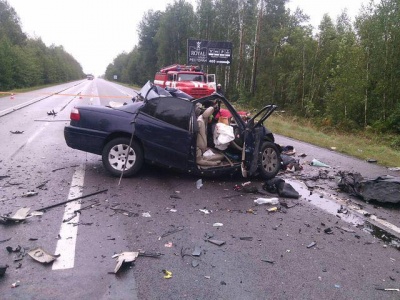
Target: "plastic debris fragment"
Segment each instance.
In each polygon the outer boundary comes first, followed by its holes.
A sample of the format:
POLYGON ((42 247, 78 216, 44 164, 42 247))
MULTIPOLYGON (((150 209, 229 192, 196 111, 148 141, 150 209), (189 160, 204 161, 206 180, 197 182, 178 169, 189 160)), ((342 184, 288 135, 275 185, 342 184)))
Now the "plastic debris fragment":
POLYGON ((28 215, 30 208, 20 208, 14 215, 10 217, 6 216, 1 216, 1 218, 2 218, 7 221, 7 220, 16 221, 21 221, 26 219, 28 215))
POLYGON ((200 179, 196 181, 196 188, 199 189, 203 186, 202 179, 200 179))
POLYGON ((57 259, 61 255, 53 255, 46 252, 46 251, 39 247, 38 247, 29 251, 28 254, 30 256, 37 261, 43 263, 48 263, 52 262, 57 259))
POLYGON ((172 272, 164 269, 164 270, 161 271, 164 273, 164 279, 168 279, 172 278, 172 272))
POLYGON ((123 253, 113 255, 112 258, 117 258, 117 264, 114 270, 115 275, 116 274, 124 262, 125 263, 134 262, 137 257, 139 256, 139 252, 121 252, 123 253))
POLYGON ((221 246, 225 244, 225 241, 218 240, 212 239, 208 239, 207 241, 218 246, 221 246))
POLYGON ((213 227, 222 227, 223 225, 223 223, 217 223, 219 222, 215 223, 214 222, 213 227))
POLYGON ((259 205, 266 204, 276 205, 279 204, 279 199, 275 197, 271 198, 257 198, 254 202, 259 205))
POLYGON ((0 265, 0 277, 4 275, 6 271, 9 266, 7 265, 0 265))
POLYGON ((330 166, 314 158, 311 162, 311 165, 314 166, 321 167, 325 167, 330 168, 330 166))

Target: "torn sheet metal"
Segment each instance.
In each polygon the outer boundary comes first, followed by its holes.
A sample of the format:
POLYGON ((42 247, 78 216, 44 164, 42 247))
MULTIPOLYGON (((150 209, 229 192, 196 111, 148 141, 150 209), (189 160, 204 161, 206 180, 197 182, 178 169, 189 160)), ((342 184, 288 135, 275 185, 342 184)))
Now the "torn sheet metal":
POLYGON ((113 255, 112 258, 117 258, 117 264, 114 270, 115 275, 116 274, 122 265, 123 263, 134 262, 139 255, 139 252, 124 252, 122 253, 113 255))
POLYGON ((30 208, 20 208, 14 215, 10 216, 5 216, 7 215, 0 216, 0 220, 5 221, 12 221, 16 222, 23 221, 28 218, 30 218, 34 216, 39 216, 43 215, 43 212, 33 211, 29 213, 30 208))
POLYGON ((39 247, 38 247, 29 251, 28 254, 30 256, 37 261, 43 263, 50 263, 57 259, 61 255, 54 255, 50 254, 43 249, 39 247))
POLYGON ((9 266, 7 265, 0 265, 0 277, 4 275, 6 271, 9 266))
POLYGON ((22 221, 26 219, 29 213, 30 208, 20 208, 14 215, 10 216, 2 216, 0 217, 7 221, 22 221))

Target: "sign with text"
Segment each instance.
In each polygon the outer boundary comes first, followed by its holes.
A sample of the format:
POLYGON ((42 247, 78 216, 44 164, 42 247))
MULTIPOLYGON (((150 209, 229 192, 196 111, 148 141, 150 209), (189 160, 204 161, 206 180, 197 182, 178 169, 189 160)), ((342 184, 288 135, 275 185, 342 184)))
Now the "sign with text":
POLYGON ((187 60, 188 64, 220 64, 230 66, 232 59, 232 43, 230 42, 213 41, 201 40, 195 40, 189 39, 188 42, 187 60))

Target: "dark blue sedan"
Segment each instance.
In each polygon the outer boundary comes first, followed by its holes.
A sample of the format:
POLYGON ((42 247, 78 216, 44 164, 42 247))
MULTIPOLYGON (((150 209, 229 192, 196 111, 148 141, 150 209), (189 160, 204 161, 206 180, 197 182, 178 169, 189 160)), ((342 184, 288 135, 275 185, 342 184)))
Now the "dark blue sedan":
POLYGON ((83 105, 72 108, 70 125, 65 127, 64 134, 67 145, 72 148, 100 155, 105 169, 115 176, 133 176, 143 167, 144 163, 150 163, 198 175, 219 175, 241 173, 244 177, 260 175, 266 179, 273 178, 281 168, 280 147, 274 143, 274 135, 262 124, 276 109, 276 105, 267 105, 253 117, 249 119, 242 118, 226 98, 216 93, 201 99, 194 99, 179 91, 166 90, 147 82, 131 103, 118 107, 83 105), (224 111, 228 117, 221 118, 220 111, 224 111))

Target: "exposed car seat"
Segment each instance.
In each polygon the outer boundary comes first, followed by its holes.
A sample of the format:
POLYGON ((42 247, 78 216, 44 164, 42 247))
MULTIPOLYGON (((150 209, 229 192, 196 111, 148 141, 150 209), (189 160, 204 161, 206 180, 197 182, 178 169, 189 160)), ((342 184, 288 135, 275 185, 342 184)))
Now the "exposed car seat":
POLYGON ((209 117, 213 114, 214 108, 209 106, 202 114, 198 116, 197 120, 199 128, 199 132, 197 136, 197 144, 196 161, 198 165, 207 166, 216 166, 221 163, 221 161, 224 157, 224 155, 219 153, 214 153, 214 155, 208 156, 204 156, 204 153, 208 150, 207 145, 207 126, 209 117))

